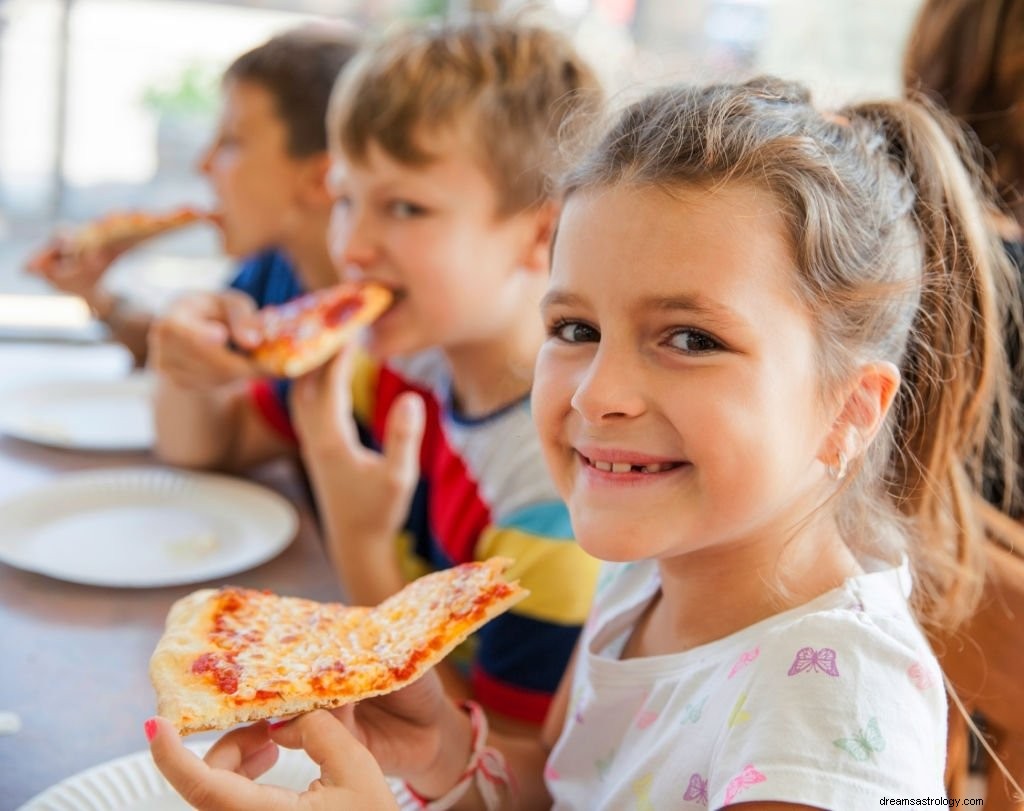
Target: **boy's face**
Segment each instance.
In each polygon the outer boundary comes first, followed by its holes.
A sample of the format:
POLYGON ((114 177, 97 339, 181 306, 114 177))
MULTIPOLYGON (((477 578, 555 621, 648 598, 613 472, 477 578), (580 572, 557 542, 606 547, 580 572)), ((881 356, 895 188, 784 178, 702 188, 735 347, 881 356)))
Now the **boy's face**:
POLYGON ((304 159, 291 157, 287 151, 287 127, 276 113, 274 99, 270 92, 256 82, 228 81, 224 87, 223 105, 215 138, 202 157, 199 168, 209 181, 217 200, 216 219, 221 230, 224 249, 231 256, 243 256, 275 246, 286 247, 297 217, 302 215, 297 203, 304 159))
POLYGON ((437 159, 421 167, 401 164, 372 142, 365 160, 357 163, 335 152, 328 184, 335 201, 328 244, 339 275, 346 280, 370 279, 394 290, 396 303, 369 330, 369 348, 377 356, 403 355, 436 345, 448 350, 495 341, 513 319, 538 318, 533 305, 523 314, 518 267, 535 231, 534 218, 526 213, 497 218, 498 198, 493 182, 470 156, 465 140, 454 137, 422 143, 437 159))

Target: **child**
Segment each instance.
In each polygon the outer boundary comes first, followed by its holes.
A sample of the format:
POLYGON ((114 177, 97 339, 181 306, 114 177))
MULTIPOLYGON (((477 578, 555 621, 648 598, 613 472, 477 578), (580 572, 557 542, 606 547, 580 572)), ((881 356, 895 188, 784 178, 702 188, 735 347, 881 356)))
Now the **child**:
POLYGON ((984 227, 974 185, 944 127, 921 105, 897 101, 856 105, 822 116, 800 86, 762 78, 746 84, 664 90, 632 106, 570 176, 543 311, 549 335, 535 369, 534 410, 545 453, 583 548, 609 561, 575 659, 539 741, 487 733, 477 710, 439 701, 437 680, 426 677, 404 691, 331 714, 319 710, 283 726, 254 725, 223 738, 204 764, 185 750, 164 720, 146 722, 157 764, 201 809, 271 808, 270 791, 241 777, 265 770, 275 743, 310 750, 323 774, 291 807, 395 807, 377 769, 402 776, 434 808, 635 808, 854 809, 873 807, 885 796, 942 798, 946 707, 941 673, 906 599, 911 579, 919 618, 953 626, 969 612, 978 587, 973 485, 993 401, 1007 385, 1002 375, 1000 292, 1011 282, 1005 258, 984 227))
MULTIPOLYGON (((331 202, 323 187, 328 160, 323 122, 333 81, 355 51, 355 39, 350 29, 318 22, 282 33, 236 58, 223 75, 223 104, 215 140, 198 164, 217 198, 215 217, 227 254, 245 259, 231 286, 264 303, 277 303, 297 295, 303 287, 329 285, 334 276, 324 242, 331 202)), ((146 360, 146 338, 153 316, 114 295, 102 283, 103 275, 121 253, 96 249, 74 258, 64 256, 50 247, 31 258, 28 268, 62 291, 82 296, 99 318, 106 322, 115 338, 128 346, 140 365, 146 360)), ((167 326, 210 306, 211 298, 199 294, 179 303, 168 315, 167 326)))
MULTIPOLYGON (((350 603, 374 605, 416 575, 473 559, 504 555, 518 560, 514 572, 532 596, 479 634, 466 679, 451 680, 452 692, 471 694, 506 724, 540 724, 567 662, 592 597, 597 565, 572 540, 567 513, 544 467, 529 408, 531 369, 545 333, 536 309, 546 283, 551 234, 557 212, 544 181, 559 153, 559 136, 570 128, 569 113, 592 109, 599 96, 596 79, 565 38, 542 28, 494 22, 413 29, 397 33, 359 56, 339 79, 328 120, 334 162, 329 185, 337 201, 329 239, 339 271, 348 279, 371 279, 394 290, 396 304, 368 331, 368 348, 376 360, 356 365, 352 353, 299 381, 290 403, 271 397, 219 401, 216 388, 175 401, 160 429, 162 447, 178 449, 176 458, 235 466, 278 454, 297 436, 322 520, 327 549, 350 603)), ((240 329, 234 340, 244 346, 247 338, 240 329)))

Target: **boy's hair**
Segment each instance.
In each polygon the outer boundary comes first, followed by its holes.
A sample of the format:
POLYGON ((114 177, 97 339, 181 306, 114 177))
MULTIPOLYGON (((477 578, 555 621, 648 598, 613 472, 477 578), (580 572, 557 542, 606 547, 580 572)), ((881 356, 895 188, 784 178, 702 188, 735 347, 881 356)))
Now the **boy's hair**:
POLYGON ((927 0, 920 9, 910 34, 904 56, 903 79, 907 90, 925 92, 972 129, 990 157, 989 172, 1006 205, 1015 211, 1019 222, 1024 226, 1024 69, 1020 66, 1024 47, 1024 0, 927 0))
POLYGON ((974 510, 986 447, 1012 468, 1015 447, 1002 332, 1006 305, 1015 295, 1014 273, 999 242, 987 227, 981 199, 984 176, 970 160, 958 125, 922 102, 898 101, 856 104, 826 116, 813 107, 806 88, 767 77, 741 84, 664 89, 629 107, 613 127, 565 179, 565 193, 620 184, 647 187, 697 186, 713 193, 717 183, 741 182, 768 189, 778 199, 796 260, 795 291, 815 321, 823 402, 832 402, 861 362, 886 359, 900 367, 902 383, 883 430, 861 457, 838 496, 837 515, 844 539, 861 554, 909 552, 918 582, 914 604, 922 621, 956 625, 972 611, 983 582, 981 530, 974 510))
POLYGON ((360 54, 338 82, 328 116, 328 129, 332 146, 337 146, 354 162, 364 161, 371 143, 377 144, 392 158, 406 165, 423 166, 436 157, 424 149, 424 142, 437 134, 457 133, 468 124, 473 156, 490 176, 498 193, 498 215, 505 216, 537 205, 550 195, 549 178, 559 171, 560 145, 593 119, 601 102, 600 82, 566 37, 542 27, 489 20, 475 20, 459 24, 423 25, 398 32, 360 54))
POLYGON ((342 69, 356 53, 357 41, 352 31, 346 27, 322 23, 305 26, 282 33, 236 58, 224 73, 223 81, 242 81, 260 85, 272 95, 277 114, 288 130, 287 149, 292 157, 303 157, 327 150, 325 122, 328 104, 333 86, 342 69))

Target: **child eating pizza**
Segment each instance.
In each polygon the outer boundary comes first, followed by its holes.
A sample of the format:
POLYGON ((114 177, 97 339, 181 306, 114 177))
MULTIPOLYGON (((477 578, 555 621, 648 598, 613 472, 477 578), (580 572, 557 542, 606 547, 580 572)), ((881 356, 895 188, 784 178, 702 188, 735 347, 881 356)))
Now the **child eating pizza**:
POLYGON ((565 38, 549 30, 525 24, 490 21, 409 28, 366 48, 340 76, 327 118, 332 165, 327 184, 335 202, 328 243, 342 281, 374 284, 391 291, 392 305, 367 330, 366 354, 350 351, 296 381, 290 399, 260 380, 246 386, 252 363, 227 345, 253 347, 244 317, 234 321, 210 306, 200 339, 172 350, 175 330, 156 328, 159 446, 166 460, 190 466, 238 468, 284 454, 301 455, 313 487, 329 554, 350 604, 374 605, 428 571, 500 555, 516 561, 510 572, 532 595, 477 634, 459 672, 448 670, 450 691, 477 699, 499 726, 537 726, 544 717, 590 604, 598 565, 574 543, 566 510, 545 467, 529 410, 532 367, 545 333, 537 308, 546 283, 550 242, 559 207, 545 183, 560 157, 560 140, 598 107, 601 92, 593 73, 565 38))

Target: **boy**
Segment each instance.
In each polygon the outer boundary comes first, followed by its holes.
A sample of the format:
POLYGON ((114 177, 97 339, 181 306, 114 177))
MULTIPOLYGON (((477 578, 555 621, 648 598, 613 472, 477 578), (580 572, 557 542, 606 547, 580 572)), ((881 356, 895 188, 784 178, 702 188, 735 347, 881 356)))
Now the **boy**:
MULTIPOLYGON (((396 304, 368 330, 369 361, 349 352, 297 383, 289 405, 271 398, 224 398, 215 419, 206 421, 202 432, 219 451, 204 455, 193 441, 194 462, 237 467, 277 454, 295 432, 316 495, 330 556, 350 603, 375 604, 419 573, 501 553, 518 561, 511 572, 533 595, 479 632, 467 682, 449 677, 450 691, 473 696, 505 727, 541 723, 589 607, 597 564, 573 543, 566 513, 544 467, 529 411, 532 365, 545 333, 537 308, 544 289, 557 208, 544 183, 559 153, 559 136, 573 129, 570 114, 593 113, 599 92, 593 75, 562 37, 541 28, 483 22, 401 32, 356 58, 336 86, 327 120, 333 161, 329 184, 336 199, 329 240, 336 266, 344 279, 371 279, 392 289, 396 304)), ((162 447, 186 442, 187 434, 160 423, 162 447)), ((182 415, 189 403, 179 400, 173 407, 182 415)), ((235 329, 235 341, 245 345, 243 329, 235 329)))
MULTIPOLYGON (((334 80, 355 51, 355 39, 349 29, 318 23, 284 32, 238 57, 224 72, 222 109, 214 142, 200 159, 199 169, 211 184, 216 200, 213 220, 220 229, 225 252, 246 259, 231 286, 266 304, 295 297, 303 287, 328 285, 335 279, 324 241, 331 206, 323 185, 328 161, 323 121, 334 80)), ((31 259, 28 268, 61 290, 82 296, 101 320, 105 321, 116 339, 127 345, 140 365, 146 359, 146 337, 152 314, 132 308, 104 288, 102 278, 119 253, 96 249, 74 258, 63 256, 50 245, 31 259)), ((166 326, 209 303, 209 299, 197 295, 172 310, 166 326)))

